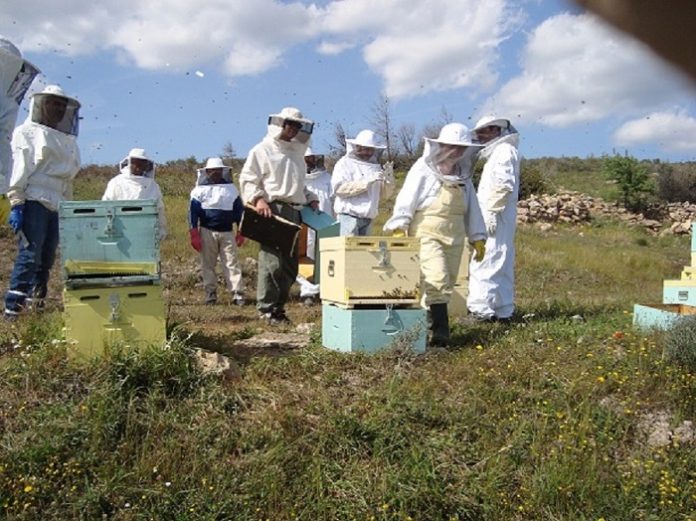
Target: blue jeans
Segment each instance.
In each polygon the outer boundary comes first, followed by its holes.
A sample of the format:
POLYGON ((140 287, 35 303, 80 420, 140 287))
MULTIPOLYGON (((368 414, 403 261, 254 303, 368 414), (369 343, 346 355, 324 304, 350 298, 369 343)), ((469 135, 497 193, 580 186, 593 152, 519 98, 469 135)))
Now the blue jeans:
POLYGON ((370 235, 371 229, 372 219, 368 218, 355 217, 348 214, 338 214, 338 218, 340 227, 340 236, 366 236, 370 235))
POLYGON ((46 295, 50 271, 54 263, 59 240, 59 232, 58 213, 48 209, 37 201, 26 201, 24 209, 24 217, 22 229, 18 239, 18 252, 10 279, 9 289, 5 297, 5 312, 12 314, 18 313, 25 305, 26 299, 30 297, 39 299, 43 299, 46 295))

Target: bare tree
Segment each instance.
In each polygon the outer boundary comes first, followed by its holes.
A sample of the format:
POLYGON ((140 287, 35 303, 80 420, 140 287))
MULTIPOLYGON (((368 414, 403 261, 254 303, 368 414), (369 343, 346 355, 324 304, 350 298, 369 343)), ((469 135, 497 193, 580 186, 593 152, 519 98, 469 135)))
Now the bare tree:
POLYGON ((340 122, 335 122, 332 124, 332 128, 334 139, 334 143, 329 143, 329 155, 336 157, 339 157, 345 154, 346 150, 346 139, 347 135, 346 131, 343 126, 340 122))
POLYGON ((228 161, 234 159, 236 156, 236 151, 232 143, 228 141, 223 146, 221 154, 223 161, 228 161))
POLYGON ((399 153, 398 146, 398 141, 393 126, 389 98, 386 96, 382 96, 372 105, 372 114, 369 121, 375 133, 384 139, 386 147, 386 159, 392 162, 399 153))
POLYGON ((399 146, 402 152, 403 158, 403 162, 406 164, 411 164, 416 161, 416 160, 420 154, 420 141, 416 134, 416 129, 415 125, 411 123, 407 123, 400 126, 397 131, 397 135, 399 146))

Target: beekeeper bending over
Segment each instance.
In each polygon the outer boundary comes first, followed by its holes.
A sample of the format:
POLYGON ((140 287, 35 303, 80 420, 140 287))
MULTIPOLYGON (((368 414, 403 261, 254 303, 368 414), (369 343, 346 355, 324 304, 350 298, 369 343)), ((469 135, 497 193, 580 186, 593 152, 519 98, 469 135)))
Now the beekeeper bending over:
POLYGON ((55 260, 59 239, 58 205, 61 201, 73 199, 73 180, 80 168, 80 156, 77 141, 80 102, 68 96, 57 85, 48 85, 43 91, 32 95, 29 116, 25 122, 15 129, 12 141, 13 167, 7 196, 11 205, 9 222, 18 238, 19 247, 5 300, 5 317, 13 320, 26 305, 29 298, 33 299, 34 308, 42 308, 47 291, 50 271, 55 260))
POLYGON ((340 236, 363 236, 370 235, 372 221, 378 213, 380 197, 388 197, 394 190, 393 166, 388 162, 383 169, 379 162, 380 156, 386 147, 379 143, 374 132, 362 129, 354 139, 346 139, 347 152, 334 166, 331 182, 335 197, 334 210, 340 224, 340 236))
POLYGON ((35 66, 23 59, 19 50, 12 42, 0 35, 0 224, 5 224, 10 210, 10 205, 6 195, 12 172, 12 158, 11 141, 20 105, 28 88, 39 71, 35 66))
POLYGON ((481 263, 471 263, 469 273, 469 287, 467 306, 473 318, 481 321, 496 320, 510 320, 514 310, 514 274, 516 217, 520 178, 519 134, 508 120, 487 116, 478 121, 474 130, 479 142, 486 145, 478 157, 486 159, 478 189, 478 199, 486 225, 488 237, 486 244, 486 255, 481 263))
POLYGON ((155 164, 147 155, 146 151, 141 148, 133 148, 125 158, 119 164, 120 173, 110 180, 103 195, 101 200, 142 200, 151 199, 157 201, 159 225, 159 240, 165 239, 167 232, 167 224, 162 193, 159 186, 155 180, 155 164))
POLYGON ((422 305, 430 310, 431 320, 430 346, 447 346, 450 336, 448 314, 448 305, 456 278, 467 238, 474 248, 476 261, 483 259, 486 234, 483 220, 472 181, 473 158, 481 146, 474 143, 470 132, 464 124, 451 123, 443 126, 437 139, 425 138, 424 150, 422 155, 411 168, 396 199, 392 217, 385 223, 384 230, 398 236, 408 235, 421 238, 420 261, 422 284, 422 305))

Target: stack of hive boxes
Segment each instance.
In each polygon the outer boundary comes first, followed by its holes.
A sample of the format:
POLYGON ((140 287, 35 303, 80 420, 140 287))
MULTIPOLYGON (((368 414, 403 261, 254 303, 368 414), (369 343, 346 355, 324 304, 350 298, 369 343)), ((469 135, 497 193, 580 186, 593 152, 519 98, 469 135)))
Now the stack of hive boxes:
POLYGON ((663 304, 659 306, 634 305, 634 314, 633 319, 634 325, 643 328, 667 328, 677 319, 686 315, 696 315, 696 236, 694 232, 696 221, 692 225, 691 248, 691 264, 683 268, 679 279, 663 280, 663 304))
POLYGON ((152 200, 137 201, 70 201, 61 203, 59 210, 60 242, 64 291, 64 336, 76 354, 88 357, 102 354, 109 345, 119 343, 130 345, 162 344, 166 339, 165 309, 162 294, 159 249, 159 225, 156 202, 152 200))
POLYGON ((320 242, 321 258, 320 268, 322 311, 322 343, 325 347, 346 352, 374 352, 398 343, 402 345, 407 344, 417 352, 425 351, 427 331, 427 312, 419 305, 420 291, 419 238, 369 237, 334 237, 322 238, 320 242))

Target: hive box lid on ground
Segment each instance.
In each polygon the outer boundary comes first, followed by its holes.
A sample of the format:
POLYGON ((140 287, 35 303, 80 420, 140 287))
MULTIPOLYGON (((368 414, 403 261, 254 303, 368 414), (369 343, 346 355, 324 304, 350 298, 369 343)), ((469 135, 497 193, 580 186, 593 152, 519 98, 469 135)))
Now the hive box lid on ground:
POLYGON ((111 345, 120 343, 133 346, 160 345, 166 341, 166 323, 164 302, 162 296, 162 287, 156 283, 145 285, 126 285, 104 288, 66 288, 63 293, 64 303, 64 335, 72 353, 89 358, 100 355, 111 345))
POLYGON ((363 352, 372 353, 391 347, 410 348, 417 352, 424 352, 426 348, 427 326, 427 317, 426 310, 421 308, 397 308, 387 307, 371 309, 345 309, 325 302, 322 306, 322 345, 330 349, 345 352, 363 352))
POLYGON ((345 305, 360 304, 396 303, 400 304, 417 303, 420 295, 420 265, 419 260, 420 240, 416 238, 401 238, 372 236, 360 237, 343 237, 323 237, 320 242, 321 258, 320 270, 321 276, 321 299, 327 301, 345 305))
POLYGON ((64 278, 100 275, 159 275, 160 267, 159 242, 159 225, 157 203, 153 200, 138 200, 136 201, 64 201, 59 206, 59 218, 61 259, 64 278))

